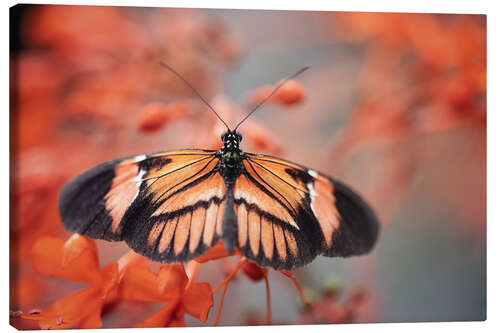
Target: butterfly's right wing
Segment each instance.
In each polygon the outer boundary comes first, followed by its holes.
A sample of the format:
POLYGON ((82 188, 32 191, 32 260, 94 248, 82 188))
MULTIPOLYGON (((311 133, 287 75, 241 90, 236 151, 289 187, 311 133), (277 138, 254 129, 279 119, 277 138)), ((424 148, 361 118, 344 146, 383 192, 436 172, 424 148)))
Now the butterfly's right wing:
POLYGON ((304 265, 313 260, 316 255, 321 254, 332 257, 346 257, 368 253, 373 247, 378 237, 379 223, 375 214, 362 198, 344 184, 319 172, 286 160, 267 155, 246 153, 246 158, 242 163, 244 171, 237 179, 234 186, 234 210, 238 227, 238 248, 246 257, 262 266, 270 266, 276 269, 293 269, 304 265))
POLYGON ((59 207, 64 225, 68 230, 94 238, 109 240, 125 240, 133 250, 153 260, 165 262, 189 260, 203 253, 220 238, 225 199, 225 183, 217 170, 218 160, 214 155, 214 151, 196 150, 178 150, 166 152, 135 156, 116 160, 102 164, 82 174, 67 184, 60 193, 59 207))

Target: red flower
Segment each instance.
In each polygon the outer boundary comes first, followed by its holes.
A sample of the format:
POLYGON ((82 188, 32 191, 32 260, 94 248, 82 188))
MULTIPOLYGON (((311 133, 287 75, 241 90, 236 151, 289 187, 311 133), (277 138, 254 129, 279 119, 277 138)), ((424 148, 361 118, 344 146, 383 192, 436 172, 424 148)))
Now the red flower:
POLYGON ((209 283, 194 283, 187 277, 183 264, 170 264, 161 266, 160 270, 157 274, 152 272, 147 267, 130 266, 124 272, 123 278, 119 290, 119 297, 130 300, 153 302, 167 302, 169 303, 151 316, 134 327, 166 327, 185 326, 184 315, 186 313, 198 319, 204 323, 207 319, 209 311, 213 305, 212 292, 209 283))
POLYGON ((21 315, 25 319, 36 320, 42 329, 67 328, 73 327, 84 328, 98 328, 102 326, 101 317, 101 312, 104 304, 116 298, 119 279, 118 263, 111 263, 100 270, 97 254, 97 249, 94 241, 82 236, 75 234, 65 242, 61 239, 52 237, 41 238, 35 244, 31 253, 31 261, 35 269, 42 274, 87 284, 89 287, 67 296, 57 301, 39 314, 21 315))

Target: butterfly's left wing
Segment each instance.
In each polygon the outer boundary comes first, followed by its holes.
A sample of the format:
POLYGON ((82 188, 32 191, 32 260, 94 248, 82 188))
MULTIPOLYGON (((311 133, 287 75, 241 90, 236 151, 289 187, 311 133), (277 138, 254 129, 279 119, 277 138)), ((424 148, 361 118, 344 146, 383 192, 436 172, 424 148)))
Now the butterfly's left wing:
POLYGON ((220 238, 225 198, 225 184, 217 169, 218 159, 214 155, 214 151, 188 149, 134 156, 115 160, 98 166, 82 174, 67 184, 61 191, 59 202, 60 214, 67 230, 95 238, 109 240, 125 240, 129 246, 139 253, 153 260, 167 262, 188 260, 197 256, 206 251, 220 238))
POLYGON ((285 160, 270 156, 247 153, 247 157, 243 162, 244 171, 237 179, 234 186, 234 206, 238 228, 238 247, 249 258, 264 266, 271 266, 278 269, 289 269, 301 266, 309 262, 318 254, 343 257, 367 253, 373 246, 378 236, 378 221, 372 209, 354 192, 345 185, 316 171, 285 160))

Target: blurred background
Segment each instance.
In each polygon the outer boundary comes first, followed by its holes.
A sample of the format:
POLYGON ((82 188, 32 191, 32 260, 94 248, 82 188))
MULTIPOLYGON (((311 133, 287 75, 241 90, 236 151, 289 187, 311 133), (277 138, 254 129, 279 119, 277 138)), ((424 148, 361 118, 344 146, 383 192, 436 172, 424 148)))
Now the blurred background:
MULTIPOLYGON (((319 257, 309 265, 293 272, 311 299, 319 302, 326 287, 336 289, 335 306, 341 308, 355 295, 363 295, 348 321, 365 322, 465 321, 486 319, 486 15, 452 15, 279 11, 20 5, 11 8, 11 161, 10 278, 12 311, 43 308, 79 288, 77 284, 40 275, 32 268, 28 254, 35 240, 47 235, 67 238, 70 234, 63 229, 57 210, 57 193, 66 181, 88 168, 115 157, 185 147, 218 149, 223 126, 178 78, 158 65, 160 59, 173 67, 204 95, 225 120, 234 125, 262 96, 269 86, 308 64, 312 68, 297 79, 286 96, 266 104, 241 127, 244 150, 276 155, 325 172, 353 186, 375 209, 383 225, 379 241, 370 255, 346 259, 319 257)), ((264 282, 254 283, 242 276, 229 286, 220 325, 263 324, 266 306, 264 282)), ((298 303, 296 290, 283 275, 270 271, 273 324, 315 323, 298 303)), ((103 315, 104 327, 130 327, 155 310, 137 302, 103 315)), ((101 266, 116 260, 128 250, 126 244, 97 241, 101 266)), ((224 278, 226 261, 202 264, 198 279, 216 285, 224 278)), ((213 308, 206 324, 186 317, 188 325, 212 325, 215 312, 213 308)), ((13 318, 17 328, 34 328, 33 323, 13 318)), ((335 318, 325 315, 321 322, 338 322, 335 318)))

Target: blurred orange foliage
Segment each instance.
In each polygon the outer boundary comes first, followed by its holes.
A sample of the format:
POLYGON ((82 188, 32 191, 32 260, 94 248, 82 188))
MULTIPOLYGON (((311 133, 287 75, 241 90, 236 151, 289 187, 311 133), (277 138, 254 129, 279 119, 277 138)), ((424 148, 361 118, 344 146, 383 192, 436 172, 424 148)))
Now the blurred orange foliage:
MULTIPOLYGON (((303 85, 299 82, 295 80, 289 80, 274 94, 269 98, 269 102, 273 102, 285 105, 285 106, 292 105, 302 102, 305 96, 305 89, 303 85)), ((251 104, 257 105, 257 104, 265 99, 273 90, 274 86, 267 85, 259 88, 252 92, 249 99, 251 104)))
POLYGON ((143 108, 140 112, 138 123, 139 125, 139 129, 145 132, 153 132, 161 129, 167 122, 187 116, 190 112, 190 108, 187 103, 177 102, 166 106, 160 103, 151 103, 143 107, 143 108))

